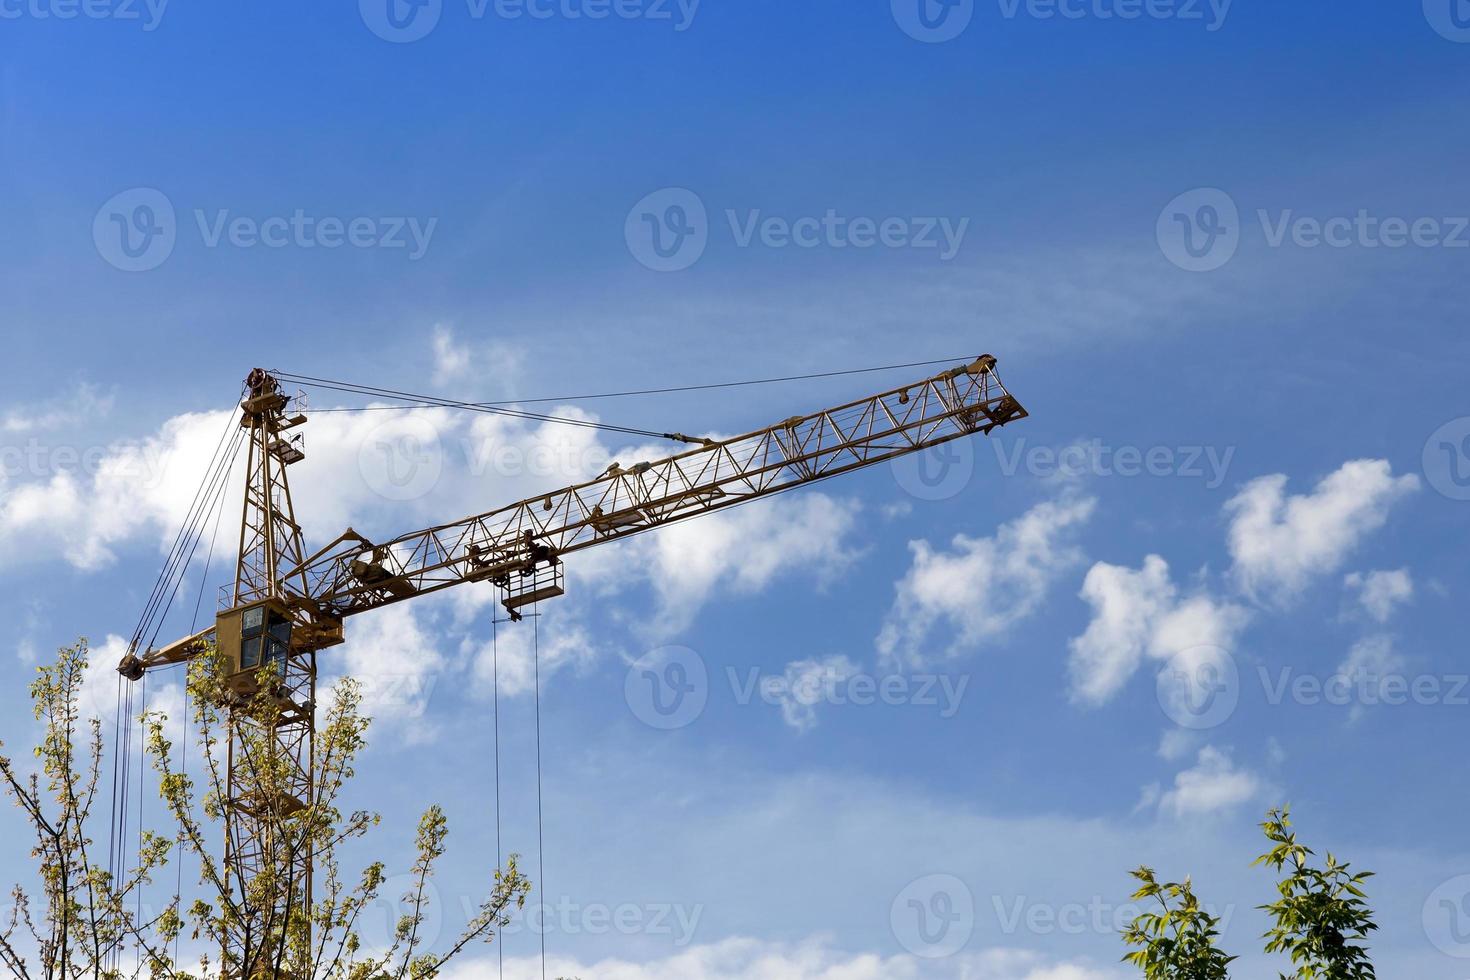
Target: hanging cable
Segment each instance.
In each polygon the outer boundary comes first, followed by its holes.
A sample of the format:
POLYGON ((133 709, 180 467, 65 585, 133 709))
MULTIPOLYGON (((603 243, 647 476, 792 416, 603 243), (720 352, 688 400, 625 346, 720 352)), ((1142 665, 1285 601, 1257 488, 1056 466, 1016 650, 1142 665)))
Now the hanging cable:
POLYGON ((133 646, 140 642, 150 623, 150 618, 169 589, 171 578, 186 541, 197 525, 197 510, 208 489, 213 485, 217 469, 229 443, 234 418, 232 413, 226 418, 226 426, 212 454, 204 476, 197 489, 173 542, 164 566, 156 580, 142 616, 132 638, 133 646))
MULTIPOLYGON (((968 359, 964 357, 958 357, 861 368, 740 381, 618 391, 589 394, 479 402, 473 403, 478 408, 506 407, 520 405, 570 402, 735 388, 831 378, 953 363, 968 359)), ((315 413, 326 412, 409 410, 417 406, 370 406, 361 408, 339 408, 315 409, 315 413)), ((299 380, 296 375, 280 374, 278 377, 299 380)))
POLYGON ((243 441, 242 436, 224 462, 217 477, 208 502, 208 510, 204 513, 178 573, 178 582, 169 592, 167 599, 156 617, 156 621, 148 641, 150 647, 154 644, 166 620, 186 571, 193 558, 203 534, 203 530, 208 522, 208 514, 214 512, 216 508, 222 509, 223 500, 226 494, 234 460, 243 441))
MULTIPOLYGON (((495 821, 497 868, 503 870, 501 811, 500 742, 498 687, 498 616, 492 616, 492 670, 494 749, 495 821)), ((498 975, 503 980, 504 948, 503 930, 501 935, 497 936, 498 962, 498 975)))
MULTIPOLYGON (((218 499, 210 541, 205 560, 200 572, 200 583, 192 618, 190 632, 197 632, 199 616, 215 549, 220 525, 224 510, 222 505, 225 495, 221 494, 218 499)), ((181 774, 187 776, 190 714, 189 668, 185 663, 183 670, 184 705, 181 723, 183 728, 180 768, 181 774)), ((184 838, 181 830, 175 849, 176 873, 176 889, 174 899, 182 914, 183 846, 184 838)), ((173 969, 177 971, 182 930, 175 938, 173 954, 173 969)))
POLYGON ((243 443, 245 430, 236 426, 231 439, 229 426, 236 422, 232 413, 227 420, 227 429, 222 435, 178 532, 130 642, 130 649, 135 650, 147 640, 150 644, 156 638, 208 521, 208 515, 216 505, 216 498, 224 493, 234 462, 243 443))
MULTIPOLYGON (((533 608, 533 649, 535 704, 536 769, 538 844, 538 878, 544 900, 547 893, 545 885, 542 775, 540 682, 539 677, 539 602, 533 608)), ((545 980, 546 972, 546 926, 543 900, 543 917, 540 940, 541 976, 545 980)))
POLYGON ((283 379, 308 387, 414 403, 414 407, 440 407, 611 432, 648 438, 699 444, 704 440, 677 433, 669 433, 580 419, 576 419, 491 406, 435 396, 415 394, 394 390, 294 375, 280 375, 283 379))
MULTIPOLYGON (((147 795, 143 790, 146 780, 147 747, 146 742, 146 721, 148 708, 147 687, 147 677, 146 672, 141 681, 141 710, 139 716, 139 758, 138 827, 137 825, 139 871, 141 872, 142 856, 145 839, 144 820, 144 805, 147 795)), ((135 896, 135 920, 140 926, 143 921, 143 900, 144 882, 140 873, 135 896)), ((141 975, 142 946, 140 940, 135 938, 135 975, 141 975)))

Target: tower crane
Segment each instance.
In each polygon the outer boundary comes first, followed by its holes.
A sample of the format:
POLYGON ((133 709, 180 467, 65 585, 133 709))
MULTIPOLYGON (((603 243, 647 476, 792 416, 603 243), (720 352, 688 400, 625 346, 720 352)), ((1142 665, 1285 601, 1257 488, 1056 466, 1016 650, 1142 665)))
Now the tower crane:
POLYGON ((668 458, 624 467, 616 462, 597 478, 476 515, 375 543, 350 528, 317 552, 307 554, 292 502, 287 470, 305 456, 293 433, 307 420, 276 374, 257 368, 247 378, 238 420, 248 442, 243 506, 233 587, 209 628, 156 649, 135 639, 117 670, 136 682, 149 671, 185 663, 215 649, 227 675, 229 748, 224 815, 226 876, 241 893, 255 895, 257 921, 228 934, 221 967, 228 980, 257 976, 251 946, 312 903, 311 850, 281 847, 272 838, 314 799, 313 766, 318 653, 343 643, 346 618, 465 583, 492 582, 511 619, 520 619, 524 607, 565 594, 564 562, 581 550, 822 480, 996 428, 1028 416, 997 377, 995 357, 986 355, 931 377, 725 440, 666 435, 694 447, 668 458), (278 799, 259 800, 249 747, 263 742, 274 747, 273 767, 285 766, 278 799), (266 677, 275 709, 267 723, 248 707, 266 677))

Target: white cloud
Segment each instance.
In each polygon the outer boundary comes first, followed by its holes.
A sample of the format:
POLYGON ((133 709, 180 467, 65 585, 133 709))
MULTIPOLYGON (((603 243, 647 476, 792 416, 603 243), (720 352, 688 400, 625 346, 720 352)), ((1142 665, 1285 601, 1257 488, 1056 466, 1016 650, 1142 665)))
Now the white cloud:
POLYGON ((1352 573, 1345 577, 1344 586, 1357 594, 1357 599, 1369 615, 1380 624, 1388 621, 1398 604, 1406 602, 1412 598, 1415 589, 1408 568, 1389 571, 1373 571, 1366 574, 1352 573))
POLYGON ((361 686, 363 713, 377 724, 397 725, 408 742, 420 743, 429 740, 435 731, 430 706, 440 685, 449 688, 446 675, 451 666, 438 648, 437 631, 420 620, 416 607, 400 603, 356 617, 351 624, 349 642, 323 655, 322 666, 334 676, 323 681, 327 692, 320 699, 323 704, 329 703, 336 676, 352 676, 361 686))
POLYGON ((434 368, 433 381, 437 385, 460 379, 469 372, 471 357, 468 349, 456 343, 452 329, 442 325, 436 325, 433 331, 432 344, 434 359, 434 368))
POLYGON ((1208 647, 1229 650, 1249 617, 1244 609, 1201 592, 1181 599, 1164 558, 1149 554, 1139 570, 1099 562, 1089 569, 1080 594, 1093 608, 1093 617, 1085 632, 1071 641, 1069 667, 1073 700, 1098 706, 1116 695, 1139 668, 1146 656, 1163 661, 1190 649, 1208 647))
POLYGON ((163 547, 188 511, 228 417, 225 412, 181 415, 166 422, 157 435, 141 441, 120 442, 99 453, 94 467, 87 470, 64 469, 34 474, 30 480, 0 484, 0 553, 12 562, 44 559, 59 553, 75 567, 91 571, 112 563, 116 545, 146 534, 155 534, 163 547))
POLYGON ((102 645, 89 648, 87 665, 79 692, 79 715, 85 720, 96 719, 102 723, 102 729, 109 743, 120 709, 134 726, 145 709, 151 714, 164 714, 168 720, 164 730, 178 753, 185 729, 184 667, 151 672, 144 681, 132 682, 122 679, 116 668, 127 651, 127 641, 117 635, 108 635, 102 645), (131 689, 132 711, 125 707, 131 689))
MULTIPOLYGON (((960 955, 937 962, 906 955, 851 954, 835 950, 829 942, 819 938, 797 943, 780 943, 741 938, 688 948, 665 958, 638 963, 613 958, 590 964, 559 957, 548 957, 545 975, 613 980, 942 980, 1115 980, 1126 975, 1119 970, 1094 966, 1082 961, 1058 961, 1032 952, 1000 949, 960 955)), ((490 959, 465 961, 445 971, 445 980, 474 980, 498 974, 498 966, 490 959)), ((539 958, 507 958, 503 975, 510 980, 537 980, 542 974, 539 958)))
POLYGON ((1240 588, 1250 596, 1279 605, 1302 591, 1313 576, 1335 572, 1366 535, 1383 526, 1393 505, 1419 487, 1418 477, 1412 474, 1394 477, 1387 460, 1352 460, 1319 482, 1311 494, 1286 496, 1287 476, 1279 474, 1255 479, 1225 505, 1230 516, 1229 549, 1234 560, 1233 577, 1240 588))
POLYGON ((953 658, 1000 636, 1018 622, 1034 613, 1059 574, 1083 561, 1081 550, 1071 543, 1072 534, 1091 517, 1097 501, 1089 498, 1039 504, 1017 519, 1002 525, 993 537, 977 538, 957 534, 949 552, 937 550, 926 541, 910 542, 913 559, 909 572, 896 584, 896 598, 876 642, 883 659, 917 668, 936 659, 953 658), (944 625, 954 634, 943 650, 931 637, 944 625))
MULTIPOLYGON (((421 409, 404 412, 316 413, 304 429, 306 459, 289 469, 296 515, 311 542, 324 543, 350 524, 380 539, 453 518, 490 509, 592 477, 604 467, 609 454, 591 429, 496 416, 455 414, 445 410, 421 409)), ((94 571, 113 563, 118 547, 152 537, 166 551, 189 510, 221 435, 236 416, 232 411, 181 415, 165 421, 156 434, 141 440, 120 441, 101 451, 90 469, 37 473, 28 479, 0 481, 0 553, 7 563, 46 560, 60 554, 78 569, 94 571)), ((223 526, 237 519, 244 468, 238 460, 226 490, 223 526)), ((567 417, 591 418, 578 410, 558 410, 567 417)))
POLYGON ((28 408, 6 410, 0 417, 0 431, 12 435, 27 434, 79 425, 96 418, 106 416, 112 411, 114 396, 102 394, 95 386, 83 383, 67 399, 51 401, 28 408))
POLYGON ((1260 777, 1234 765, 1228 753, 1210 746, 1200 749, 1195 766, 1177 774, 1172 789, 1158 797, 1161 811, 1183 818, 1217 813, 1248 802, 1262 793, 1265 787, 1260 777))
POLYGON ((809 491, 801 495, 763 501, 667 527, 629 541, 583 569, 593 587, 617 592, 633 580, 650 584, 656 597, 655 614, 641 627, 649 639, 666 639, 685 630, 715 594, 754 595, 781 579, 798 573, 823 586, 853 565, 860 552, 849 542, 856 527, 859 503, 809 491))
POLYGON ((1200 737, 1199 733, 1188 729, 1175 727, 1163 731, 1157 752, 1160 757, 1168 761, 1178 761, 1195 751, 1200 737))
POLYGON ((1353 645, 1343 663, 1338 666, 1335 676, 1340 680, 1338 686, 1349 693, 1352 704, 1350 716, 1353 721, 1360 719, 1367 704, 1383 702, 1385 680, 1391 677, 1402 677, 1408 662, 1395 651, 1393 636, 1378 634, 1361 639, 1353 645))
POLYGON ((566 607, 545 615, 558 617, 545 627, 528 618, 517 624, 503 623, 496 627, 497 633, 475 647, 471 668, 471 692, 483 700, 491 700, 497 683, 502 696, 512 697, 535 692, 539 651, 539 676, 543 690, 551 677, 566 669, 582 670, 598 658, 602 650, 566 607))
POLYGON ((817 709, 835 688, 860 673, 858 665, 845 656, 835 655, 820 660, 808 659, 789 663, 779 683, 771 686, 774 699, 780 706, 784 722, 799 732, 811 731, 817 724, 817 709))

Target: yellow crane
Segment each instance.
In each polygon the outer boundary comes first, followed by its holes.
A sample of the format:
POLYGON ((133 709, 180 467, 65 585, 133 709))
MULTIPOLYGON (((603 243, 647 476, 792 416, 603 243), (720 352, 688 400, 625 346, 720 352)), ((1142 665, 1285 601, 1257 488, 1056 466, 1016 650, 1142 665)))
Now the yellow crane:
POLYGON ((210 628, 160 648, 146 647, 138 633, 117 670, 133 682, 152 669, 185 663, 214 647, 226 666, 229 690, 239 696, 230 702, 224 868, 237 892, 253 896, 249 917, 227 937, 221 965, 225 978, 255 977, 259 945, 312 901, 312 854, 288 841, 290 821, 314 800, 313 759, 318 653, 343 642, 345 618, 469 582, 492 582, 513 620, 525 606, 564 594, 564 560, 582 549, 775 494, 996 428, 1028 416, 996 375, 996 358, 986 355, 931 377, 730 439, 711 440, 670 433, 663 437, 694 445, 676 456, 626 467, 615 463, 597 479, 553 491, 475 516, 374 543, 350 528, 317 552, 307 555, 293 505, 286 472, 305 456, 292 432, 307 422, 276 374, 258 369, 248 376, 238 422, 249 445, 234 585, 210 628), (276 799, 259 799, 260 772, 249 748, 269 744, 276 799), (263 676, 272 678, 269 727, 248 708, 263 676))

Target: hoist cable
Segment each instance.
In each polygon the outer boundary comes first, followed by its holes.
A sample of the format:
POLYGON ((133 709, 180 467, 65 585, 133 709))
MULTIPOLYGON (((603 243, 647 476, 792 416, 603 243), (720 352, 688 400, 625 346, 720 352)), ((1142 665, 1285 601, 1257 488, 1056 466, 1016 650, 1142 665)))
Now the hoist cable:
MULTIPOLYGON (((148 708, 147 683, 147 673, 140 680, 141 710, 139 717, 139 747, 138 824, 137 828, 138 844, 138 869, 140 873, 135 896, 135 921, 141 925, 143 918, 143 902, 144 882, 142 874, 143 849, 145 841, 144 820, 144 806, 147 794, 143 790, 146 779, 147 748, 146 743, 146 720, 148 708)), ((135 937, 135 974, 141 976, 142 940, 135 937)))
MULTIPOLYGON (((614 398, 724 389, 822 379, 952 363, 966 359, 959 357, 880 366, 740 381, 618 391, 588 394, 478 402, 473 403, 477 408, 488 408, 549 403, 562 403, 614 398)), ((409 410, 415 406, 370 406, 361 408, 343 408, 317 409, 314 413, 391 410, 409 410)), ((297 380, 299 376, 282 374, 279 377, 297 380)))
MULTIPOLYGON (((216 508, 214 523, 208 550, 200 575, 200 583, 190 629, 191 634, 197 631, 200 611, 224 510, 222 503, 224 498, 222 493, 219 498, 221 505, 216 508)), ((184 703, 182 715, 183 736, 181 750, 180 773, 187 777, 190 713, 189 671, 187 663, 183 669, 184 678, 183 689, 184 703)), ((184 839, 182 831, 175 847, 176 875, 176 889, 174 899, 182 914, 183 847, 184 839)), ((177 972, 182 929, 175 939, 173 954, 173 968, 177 972)))
POLYGON ((203 512, 187 554, 179 567, 175 586, 169 590, 168 597, 156 619, 156 623, 149 641, 150 647, 155 643, 175 599, 179 588, 183 583, 183 577, 192 561, 203 535, 204 527, 208 525, 210 515, 223 509, 223 501, 227 492, 229 479, 233 468, 233 463, 243 441, 242 437, 224 460, 208 498, 207 509, 203 512))
MULTIPOLYGON (((236 428, 234 437, 230 438, 231 426, 236 420, 232 412, 227 418, 227 427, 215 449, 205 475, 198 488, 183 521, 130 644, 130 649, 136 649, 143 641, 151 626, 161 625, 160 608, 167 612, 164 602, 171 603, 188 560, 202 535, 215 494, 222 493, 243 439, 243 429, 236 428)), ((153 639, 157 637, 158 629, 153 629, 153 639)))
MULTIPOLYGON (((538 848, 538 878, 543 897, 547 895, 545 884, 542 773, 541 696, 539 673, 539 601, 533 608, 533 652, 535 699, 535 717, 538 848)), ((543 900, 543 920, 540 932, 541 978, 545 980, 546 972, 546 926, 543 900)))
POLYGON ((133 647, 140 641, 151 622, 151 617, 168 588, 171 575, 186 536, 192 532, 197 523, 195 512, 207 488, 213 484, 216 471, 230 436, 235 419, 232 412, 226 417, 226 426, 211 456, 209 464, 176 536, 163 569, 158 576, 141 620, 132 640, 133 647))
MULTIPOLYGON (((492 616, 492 665, 494 760, 496 860, 497 869, 502 869, 503 855, 502 844, 501 801, 500 745, 498 670, 498 617, 492 616)), ((498 965, 498 975, 503 980, 504 934, 497 935, 498 965)))

